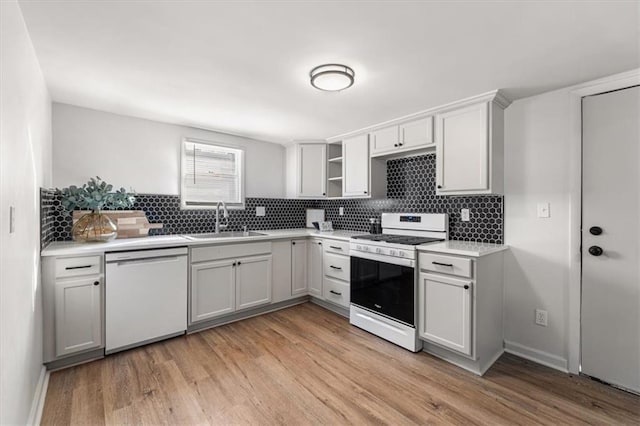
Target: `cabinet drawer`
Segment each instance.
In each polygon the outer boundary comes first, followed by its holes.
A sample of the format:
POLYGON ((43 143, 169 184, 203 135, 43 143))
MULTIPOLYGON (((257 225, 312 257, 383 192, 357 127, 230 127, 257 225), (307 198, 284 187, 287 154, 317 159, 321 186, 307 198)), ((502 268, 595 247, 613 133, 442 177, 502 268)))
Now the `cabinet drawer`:
POLYGON ((324 239, 323 241, 324 251, 328 253, 335 253, 345 255, 349 255, 349 242, 345 241, 341 241, 330 239, 324 239))
POLYGON ((323 280, 323 294, 326 301, 332 302, 347 308, 349 307, 350 299, 350 287, 348 283, 336 280, 325 276, 323 280))
POLYGON ((88 256, 86 257, 62 258, 56 259, 56 278, 79 276, 100 274, 101 272, 102 256, 88 256))
POLYGON ((192 263, 204 261, 208 261, 233 258, 265 254, 271 254, 271 242, 261 242, 259 243, 235 244, 223 244, 205 247, 200 247, 191 249, 191 261, 192 263))
POLYGON ((473 269, 472 259, 443 255, 432 253, 420 253, 419 258, 419 266, 421 270, 437 272, 463 277, 471 278, 473 269))
POLYGON ((325 252, 324 257, 324 275, 330 277, 342 280, 348 282, 350 281, 350 258, 347 256, 338 255, 330 253, 325 252))

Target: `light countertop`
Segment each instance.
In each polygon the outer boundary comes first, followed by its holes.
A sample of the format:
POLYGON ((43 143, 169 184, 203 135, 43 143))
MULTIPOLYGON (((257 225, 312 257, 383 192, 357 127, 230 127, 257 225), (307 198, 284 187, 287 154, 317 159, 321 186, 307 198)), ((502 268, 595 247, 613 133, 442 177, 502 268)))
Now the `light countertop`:
POLYGON ((491 254, 509 249, 507 245, 454 240, 446 241, 421 245, 416 248, 420 251, 425 251, 459 255, 474 257, 479 257, 491 254))
POLYGON ((172 235, 154 236, 138 238, 120 239, 102 243, 81 243, 72 241, 52 242, 41 251, 41 256, 59 256, 78 255, 101 254, 107 252, 185 246, 214 245, 221 244, 294 238, 303 238, 309 236, 347 241, 354 235, 364 234, 362 232, 356 231, 338 230, 330 232, 321 232, 314 229, 300 228, 296 229, 264 230, 255 231, 266 235, 239 237, 230 237, 195 240, 188 239, 181 235, 172 235))

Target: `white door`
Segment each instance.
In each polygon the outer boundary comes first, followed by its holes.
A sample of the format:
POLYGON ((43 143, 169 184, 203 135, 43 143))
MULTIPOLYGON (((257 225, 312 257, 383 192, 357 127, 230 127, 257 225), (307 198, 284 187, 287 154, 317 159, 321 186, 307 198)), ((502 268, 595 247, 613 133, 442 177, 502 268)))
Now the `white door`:
POLYGON ((235 311, 235 260, 226 260, 201 263, 192 265, 191 270, 191 322, 193 323, 231 313, 235 311))
POLYGON ((461 191, 480 191, 489 189, 489 155, 488 102, 479 104, 436 115, 436 188, 439 195, 461 191))
POLYGON ((326 196, 326 144, 300 144, 298 147, 298 171, 299 175, 298 190, 298 196, 303 197, 322 197, 326 196))
POLYGON ((308 272, 308 288, 310 295, 320 298, 323 297, 322 287, 323 279, 323 267, 322 263, 323 259, 323 249, 322 240, 318 239, 313 239, 308 242, 308 256, 307 260, 308 272))
POLYGON ((236 273, 236 308, 239 310, 258 306, 270 303, 272 299, 272 256, 269 255, 241 258, 237 260, 236 273))
POLYGON ((102 346, 102 338, 101 277, 86 277, 84 278, 60 280, 55 282, 55 319, 56 341, 56 357, 102 346))
POLYGON ((370 133, 371 147, 371 151, 372 155, 386 153, 394 151, 398 149, 399 141, 399 127, 397 125, 375 131, 370 133))
POLYGON ((429 116, 424 118, 406 123, 400 124, 400 139, 399 146, 402 148, 413 148, 430 146, 434 144, 433 133, 433 117, 429 116))
POLYGON ((294 296, 307 294, 308 290, 307 281, 307 240, 293 240, 291 244, 292 274, 292 285, 291 294, 294 296))
POLYGON ((636 392, 640 392, 640 213, 639 156, 640 86, 583 98, 583 192, 582 247, 582 297, 581 328, 582 332, 581 371, 588 375, 636 392))
POLYGON ((368 135, 364 134, 356 137, 343 140, 343 197, 357 196, 366 197, 370 195, 369 188, 370 164, 368 135))
POLYGON ((472 282, 433 274, 421 273, 419 287, 419 335, 421 339, 446 347, 467 355, 472 355, 472 318, 471 314, 472 300, 472 282))

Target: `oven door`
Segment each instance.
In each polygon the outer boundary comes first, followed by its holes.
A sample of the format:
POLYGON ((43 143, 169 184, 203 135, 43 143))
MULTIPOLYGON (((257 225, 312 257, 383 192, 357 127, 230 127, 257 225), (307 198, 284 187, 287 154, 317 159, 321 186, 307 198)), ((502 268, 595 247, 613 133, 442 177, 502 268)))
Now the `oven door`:
POLYGON ((351 278, 350 287, 351 303, 414 327, 415 327, 415 278, 413 261, 402 259, 389 259, 371 254, 357 253, 351 252, 350 263, 351 278))

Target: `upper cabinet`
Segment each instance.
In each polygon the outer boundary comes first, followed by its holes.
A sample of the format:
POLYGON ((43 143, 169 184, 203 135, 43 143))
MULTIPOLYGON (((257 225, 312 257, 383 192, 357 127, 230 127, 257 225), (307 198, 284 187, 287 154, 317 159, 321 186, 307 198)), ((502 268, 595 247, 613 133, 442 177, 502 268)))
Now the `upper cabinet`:
POLYGON ((287 193, 289 197, 310 198, 322 198, 326 196, 327 188, 326 169, 327 171, 327 147, 325 143, 306 143, 302 144, 298 144, 288 149, 287 156, 288 163, 287 176, 287 193))
POLYGON ((369 154, 369 138, 367 134, 364 134, 342 140, 342 153, 343 157, 342 170, 342 197, 377 197, 384 196, 386 191, 386 162, 371 158, 369 154))
POLYGON ((411 151, 434 147, 433 132, 433 116, 428 116, 419 119, 406 122, 377 130, 370 133, 371 157, 391 156, 407 153, 411 151))
POLYGON ((501 194, 503 190, 503 142, 504 112, 501 103, 491 100, 470 104, 436 114, 436 194, 441 195, 501 194))

